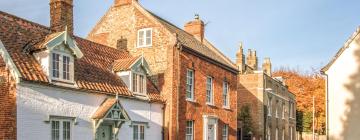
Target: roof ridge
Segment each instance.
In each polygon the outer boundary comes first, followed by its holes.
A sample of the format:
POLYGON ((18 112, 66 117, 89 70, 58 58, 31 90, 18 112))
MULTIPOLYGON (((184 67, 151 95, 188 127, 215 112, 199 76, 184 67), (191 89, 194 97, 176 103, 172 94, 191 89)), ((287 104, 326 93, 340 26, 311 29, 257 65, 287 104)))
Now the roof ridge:
POLYGON ((16 20, 16 19, 18 20, 22 20, 20 21, 26 22, 40 28, 42 28, 50 31, 51 30, 50 27, 48 27, 44 25, 31 21, 27 19, 22 18, 18 16, 5 12, 0 10, 0 15, 4 15, 5 16, 10 17, 16 20))
MULTIPOLYGON (((90 43, 93 43, 94 45, 101 46, 112 51, 116 51, 122 53, 128 53, 128 52, 124 50, 120 50, 106 45, 95 42, 91 40, 86 39, 78 36, 74 36, 74 37, 83 41, 86 41, 90 43)), ((131 56, 133 55, 128 55, 131 56)))
POLYGON ((346 41, 342 46, 330 60, 330 62, 325 65, 320 71, 323 72, 327 71, 330 67, 337 59, 343 52, 344 50, 348 48, 351 43, 360 33, 360 27, 359 25, 356 29, 356 30, 346 41))

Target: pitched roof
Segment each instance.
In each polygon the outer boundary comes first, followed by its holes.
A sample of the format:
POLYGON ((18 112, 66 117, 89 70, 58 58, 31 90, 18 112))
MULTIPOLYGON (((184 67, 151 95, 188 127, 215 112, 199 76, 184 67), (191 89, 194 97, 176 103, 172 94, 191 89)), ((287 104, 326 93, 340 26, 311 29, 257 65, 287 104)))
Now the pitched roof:
POLYGON ((134 63, 141 57, 139 56, 137 57, 135 57, 123 59, 115 60, 115 62, 113 64, 113 71, 117 72, 120 71, 129 70, 134 63))
POLYGON ((341 47, 334 57, 330 60, 330 62, 321 69, 321 73, 322 71, 323 73, 328 70, 331 66, 349 46, 352 41, 353 43, 353 41, 356 37, 360 35, 360 25, 348 40, 347 40, 343 46, 344 47, 341 47))
POLYGON ((99 119, 104 118, 104 117, 111 108, 117 101, 117 99, 115 98, 109 98, 105 100, 96 111, 91 118, 94 119, 99 119))
MULTIPOLYGON (((114 95, 118 93, 121 96, 134 97, 133 93, 126 86, 119 77, 112 72, 112 65, 115 60, 134 58, 127 52, 115 49, 78 37, 74 37, 81 51, 85 55, 80 59, 75 59, 75 82, 80 90, 84 90, 95 91, 114 95)), ((22 19, 4 12, 0 11, 0 39, 4 45, 16 67, 21 75, 21 80, 50 84, 46 74, 42 70, 41 66, 34 56, 26 51, 27 48, 33 48, 46 40, 52 32, 48 27, 22 19)), ((152 102, 162 102, 164 101, 155 87, 147 87, 154 90, 148 95, 152 102)))
POLYGON ((183 45, 194 51, 203 55, 220 63, 226 66, 235 70, 237 70, 237 68, 235 64, 224 55, 209 42, 205 39, 205 43, 201 42, 192 35, 180 28, 167 21, 164 19, 149 11, 146 12, 148 12, 153 16, 165 27, 172 33, 178 34, 177 35, 178 41, 183 45))

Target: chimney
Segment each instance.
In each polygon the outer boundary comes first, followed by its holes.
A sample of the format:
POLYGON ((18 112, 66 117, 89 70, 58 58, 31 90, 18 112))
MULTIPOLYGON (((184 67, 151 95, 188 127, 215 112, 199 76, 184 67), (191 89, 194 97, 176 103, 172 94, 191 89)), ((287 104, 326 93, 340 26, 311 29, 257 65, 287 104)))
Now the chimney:
POLYGON ((256 51, 254 50, 249 49, 247 55, 246 61, 248 66, 252 68, 253 70, 257 70, 258 68, 258 59, 256 53, 256 51))
POLYGON ((74 30, 73 23, 73 0, 50 0, 50 26, 53 31, 58 32, 65 31, 67 27, 69 34, 73 35, 73 28, 74 30))
POLYGON ((238 67, 240 74, 244 73, 245 69, 245 57, 243 51, 243 45, 241 42, 240 45, 239 49, 236 54, 236 64, 238 67))
POLYGON ((122 37, 121 38, 117 40, 117 48, 118 50, 122 50, 127 51, 127 42, 128 42, 126 38, 122 37))
POLYGON ((136 2, 139 0, 115 0, 115 6, 119 6, 128 5, 132 3, 132 2, 136 2))
POLYGON ((205 25, 203 21, 200 18, 198 14, 196 14, 194 20, 187 23, 186 23, 184 27, 185 31, 191 34, 200 41, 203 42, 205 29, 205 25))
POLYGON ((270 59, 271 58, 265 58, 263 63, 262 66, 263 71, 269 76, 271 77, 272 73, 272 69, 271 71, 272 67, 272 65, 270 59))

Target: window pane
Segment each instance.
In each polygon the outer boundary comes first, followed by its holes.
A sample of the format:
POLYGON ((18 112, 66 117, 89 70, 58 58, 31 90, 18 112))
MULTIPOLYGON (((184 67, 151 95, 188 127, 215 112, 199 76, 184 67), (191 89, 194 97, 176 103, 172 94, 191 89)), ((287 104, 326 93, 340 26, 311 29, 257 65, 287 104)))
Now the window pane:
POLYGON ((144 31, 139 31, 138 38, 138 43, 139 47, 144 46, 144 31))
POLYGON ((63 79, 68 80, 70 80, 70 57, 66 56, 63 56, 63 79))
POLYGON ((145 130, 143 125, 141 125, 140 128, 140 140, 144 140, 144 135, 145 131, 144 133, 145 130))
POLYGON ((138 127, 139 126, 135 125, 133 127, 133 136, 134 140, 139 140, 138 133, 138 127))
POLYGON ((145 86, 144 85, 145 81, 143 80, 145 80, 143 75, 139 75, 139 91, 140 93, 144 93, 144 88, 145 86))
POLYGON ((226 82, 224 82, 223 87, 223 104, 224 106, 228 106, 228 101, 229 103, 228 99, 229 101, 228 92, 228 83, 226 82))
POLYGON ((146 44, 147 46, 151 46, 152 44, 151 45, 152 41, 152 29, 151 31, 150 29, 146 31, 146 44))
POLYGON ((133 73, 132 77, 133 81, 132 83, 133 91, 134 92, 138 92, 137 88, 138 89, 137 85, 138 86, 137 74, 133 73))
POLYGON ((228 125, 224 125, 222 132, 222 139, 224 140, 228 140, 228 125))
POLYGON ((59 140, 59 132, 60 134, 59 130, 60 132, 59 128, 60 129, 59 125, 59 121, 52 121, 51 124, 51 139, 54 140, 59 140))
POLYGON ((186 87, 186 97, 189 99, 193 99, 193 77, 194 79, 193 71, 191 70, 187 70, 187 74, 186 87))
POLYGON ((55 78, 59 78, 59 64, 60 60, 58 59, 60 59, 60 55, 59 54, 53 53, 52 56, 52 76, 55 78))
POLYGON ((206 102, 208 103, 212 103, 212 78, 208 77, 207 76, 206 91, 206 102))
POLYGON ((70 140, 70 122, 66 121, 64 121, 63 124, 63 140, 70 140))
POLYGON ((193 140, 193 133, 194 121, 187 121, 186 124, 186 140, 193 140))

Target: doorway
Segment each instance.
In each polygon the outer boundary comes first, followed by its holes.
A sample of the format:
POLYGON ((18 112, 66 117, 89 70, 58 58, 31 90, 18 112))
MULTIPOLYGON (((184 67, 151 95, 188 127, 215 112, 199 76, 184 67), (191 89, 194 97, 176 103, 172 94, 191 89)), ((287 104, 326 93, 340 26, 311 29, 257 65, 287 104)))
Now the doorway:
POLYGON ((96 133, 96 140, 112 140, 113 135, 112 132, 112 126, 110 125, 103 125, 99 127, 97 132, 96 133))
POLYGON ((215 131, 214 124, 209 124, 208 127, 208 139, 206 140, 215 140, 215 131))

